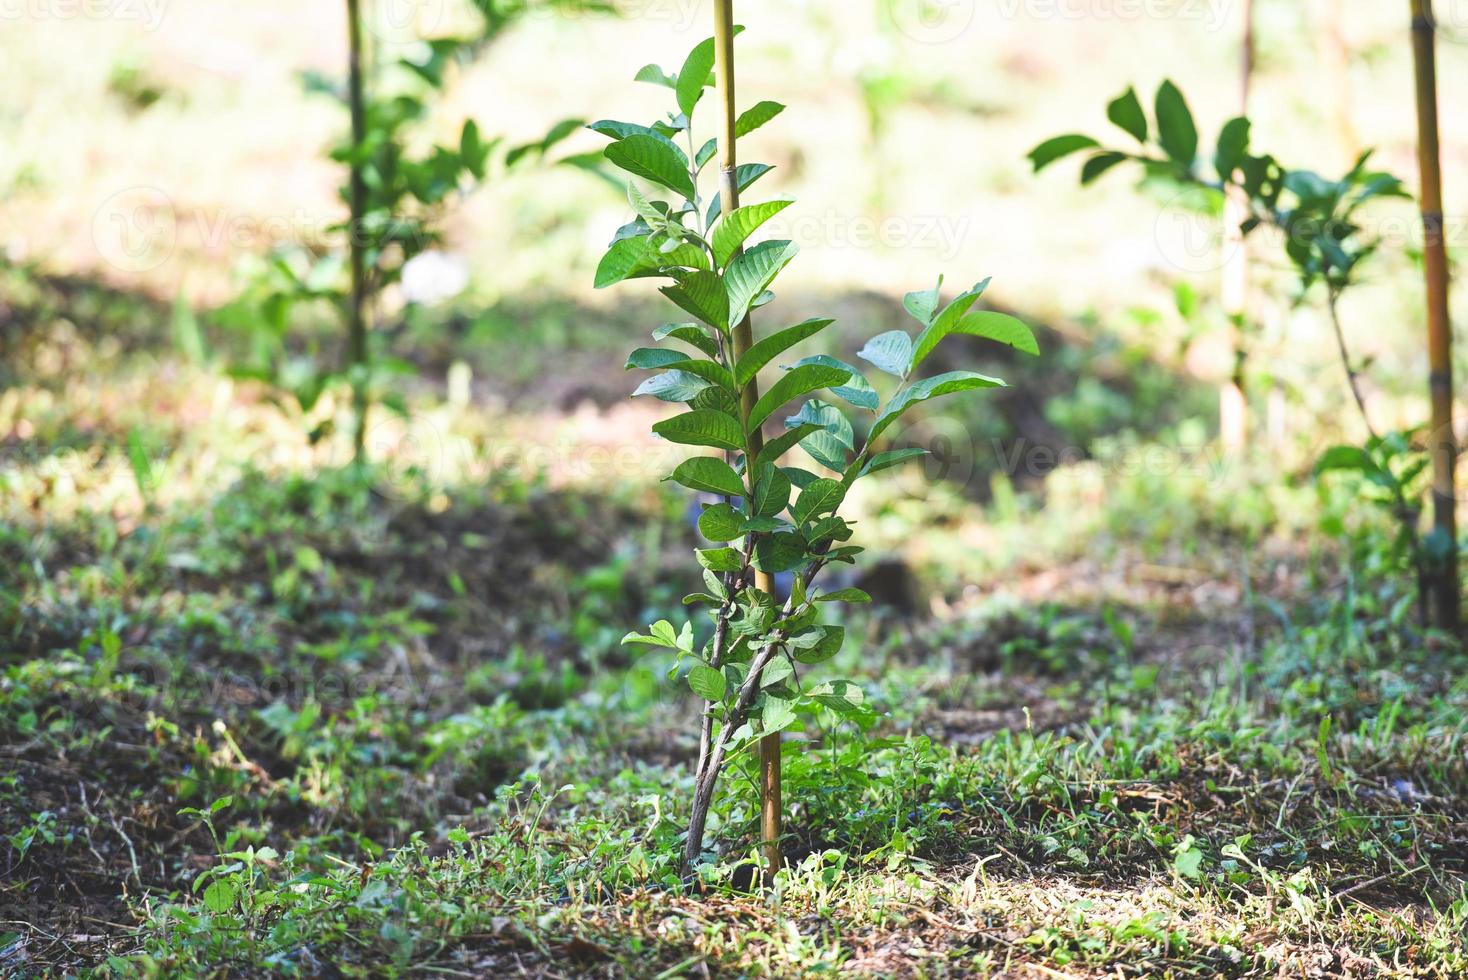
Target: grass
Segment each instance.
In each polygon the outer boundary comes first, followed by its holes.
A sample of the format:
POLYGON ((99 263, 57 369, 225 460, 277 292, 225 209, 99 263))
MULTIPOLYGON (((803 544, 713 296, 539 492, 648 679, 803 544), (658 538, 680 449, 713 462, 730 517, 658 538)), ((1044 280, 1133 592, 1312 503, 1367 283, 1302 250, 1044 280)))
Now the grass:
POLYGON ((1468 970, 1468 720, 1462 653, 1416 627, 1404 577, 1346 492, 1278 478, 1265 461, 1155 470, 1124 465, 1128 436, 1002 500, 939 484, 918 501, 899 477, 860 501, 865 540, 887 554, 892 600, 850 620, 851 645, 830 669, 867 680, 874 715, 864 728, 826 717, 786 745, 789 861, 772 896, 749 890, 756 813, 749 760, 736 759, 711 831, 719 856, 692 890, 674 876, 689 789, 692 709, 657 656, 632 656, 617 643, 625 630, 678 612, 692 536, 682 505, 615 460, 618 445, 651 470, 635 426, 507 416, 421 394, 403 433, 439 438, 440 457, 397 447, 367 473, 342 467, 253 392, 171 356, 141 328, 164 314, 120 294, 35 285, 34 322, 70 313, 87 331, 16 334, 15 383, 0 405, 7 449, 0 585, 0 971, 25 976, 682 975, 1456 977, 1468 970), (553 432, 567 440, 548 465, 487 466, 493 447, 553 432), (599 466, 564 466, 597 447, 609 453, 599 466))

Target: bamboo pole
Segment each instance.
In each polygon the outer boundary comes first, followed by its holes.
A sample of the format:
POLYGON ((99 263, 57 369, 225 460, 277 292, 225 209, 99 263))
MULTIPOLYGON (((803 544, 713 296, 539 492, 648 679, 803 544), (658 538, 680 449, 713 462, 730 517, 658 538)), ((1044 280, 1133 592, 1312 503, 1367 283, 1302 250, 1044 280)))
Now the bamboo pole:
MULTIPOLYGON (((734 26, 732 0, 715 0, 715 26, 716 80, 722 114, 719 143, 721 214, 726 215, 738 207, 735 68, 734 59, 734 26)), ((761 836, 767 882, 772 880, 781 863, 781 735, 776 733, 761 737, 759 744, 761 811, 761 836)), ((735 364, 753 344, 752 320, 747 314, 732 330, 732 353, 735 364)), ((747 420, 758 398, 758 385, 754 379, 741 391, 741 412, 747 420)), ((747 434, 750 461, 763 447, 762 433, 757 427, 747 434)), ((767 573, 756 571, 755 586, 773 596, 775 584, 767 573)))
MULTIPOLYGON (((367 404, 366 379, 361 376, 369 359, 366 317, 367 289, 365 259, 365 244, 361 239, 367 192, 360 161, 354 158, 350 166, 348 244, 350 256, 351 288, 349 300, 347 365, 352 377, 354 418, 353 438, 354 460, 360 464, 365 458, 365 435, 367 404)), ((348 93, 354 151, 359 150, 366 142, 366 123, 361 26, 358 0, 347 0, 349 51, 348 93)))
POLYGON ((1453 415, 1449 270, 1445 245, 1435 52, 1435 24, 1429 0, 1409 0, 1411 7, 1419 139, 1418 152, 1421 187, 1420 197, 1424 236, 1424 254, 1430 371, 1432 490, 1435 532, 1451 545, 1443 561, 1435 562, 1430 574, 1434 620, 1439 628, 1455 632, 1459 625, 1460 603, 1454 480, 1456 441, 1453 429, 1453 415))
MULTIPOLYGON (((1225 450, 1234 453, 1242 451, 1248 443, 1248 408, 1245 387, 1245 368, 1247 357, 1244 332, 1250 278, 1248 246, 1242 227, 1249 215, 1248 201, 1239 188, 1233 188, 1224 201, 1224 264, 1221 287, 1221 301, 1224 313, 1231 323, 1233 342, 1233 359, 1231 375, 1220 388, 1220 438, 1225 450)), ((1241 43, 1240 113, 1247 117, 1256 58, 1254 0, 1245 0, 1243 7, 1244 22, 1241 43)))

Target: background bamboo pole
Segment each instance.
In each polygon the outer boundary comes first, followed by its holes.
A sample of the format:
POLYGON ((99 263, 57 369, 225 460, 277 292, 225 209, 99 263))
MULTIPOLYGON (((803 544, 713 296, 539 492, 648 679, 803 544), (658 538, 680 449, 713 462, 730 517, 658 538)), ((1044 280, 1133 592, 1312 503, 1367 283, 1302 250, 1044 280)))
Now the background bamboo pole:
POLYGON ((1428 320, 1429 386, 1431 401, 1431 433, 1429 449, 1433 468, 1432 494, 1435 532, 1453 545, 1444 559, 1434 562, 1430 575, 1434 623, 1442 629, 1457 631, 1460 611, 1454 477, 1457 444, 1453 428, 1453 408, 1448 265, 1444 235, 1435 53, 1435 22, 1429 0, 1410 0, 1411 6, 1419 138, 1420 199, 1424 232, 1424 259, 1428 320))
MULTIPOLYGON (((353 429, 354 459, 360 463, 365 455, 366 397, 365 378, 359 377, 368 360, 368 344, 366 320, 366 291, 365 244, 361 239, 367 192, 360 162, 354 159, 350 166, 348 245, 350 256, 351 284, 348 312, 348 368, 354 375, 352 379, 354 412, 353 429)), ((366 138, 366 122, 361 25, 358 0, 347 0, 349 51, 348 93, 354 152, 364 145, 366 138)))
MULTIPOLYGON (((721 213, 726 215, 738 206, 735 69, 734 62, 734 28, 732 0, 715 0, 716 81, 722 109, 722 122, 719 142, 721 213)), ((759 747, 761 806, 761 835, 767 881, 772 879, 781 864, 781 735, 777 733, 761 737, 759 747)), ((747 314, 741 322, 733 326, 732 339, 733 361, 737 361, 752 344, 752 320, 747 314)), ((758 383, 752 380, 741 392, 742 414, 747 418, 758 399, 758 383)), ((756 588, 774 595, 774 583, 768 574, 756 571, 756 588)), ((762 433, 757 429, 748 433, 750 458, 763 447, 762 433)))
MULTIPOLYGON (((1229 320, 1233 342, 1231 373, 1220 389, 1220 436, 1224 449, 1229 452, 1241 452, 1248 443, 1248 406, 1245 386, 1247 302, 1250 279, 1248 244, 1241 227, 1248 217, 1248 202, 1237 188, 1226 197, 1224 208, 1224 264, 1220 287, 1222 308, 1229 320)), ((1244 20, 1241 41, 1239 111, 1247 117, 1256 58, 1254 0, 1245 0, 1243 7, 1244 20)))

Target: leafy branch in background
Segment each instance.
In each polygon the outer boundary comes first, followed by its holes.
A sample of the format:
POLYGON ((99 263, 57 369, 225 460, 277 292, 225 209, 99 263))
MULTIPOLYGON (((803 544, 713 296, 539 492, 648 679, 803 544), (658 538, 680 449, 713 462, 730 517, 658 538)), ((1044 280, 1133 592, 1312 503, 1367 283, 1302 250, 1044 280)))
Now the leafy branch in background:
MULTIPOLYGON (((820 575, 834 563, 853 563, 862 548, 849 544, 853 527, 839 512, 856 480, 923 455, 923 449, 880 450, 882 438, 909 409, 939 396, 1002 386, 1001 380, 966 370, 920 378, 918 370, 942 339, 957 334, 985 337, 1033 354, 1039 351, 1030 329, 1014 317, 974 309, 987 279, 944 305, 939 286, 907 295, 905 305, 920 330, 893 330, 872 338, 858 355, 891 378, 886 401, 859 368, 823 354, 781 364, 781 356, 834 322, 822 317, 781 328, 753 342, 747 316, 773 301, 772 285, 798 251, 790 240, 751 241, 762 226, 794 202, 782 198, 725 210, 726 190, 744 191, 770 172, 768 164, 732 164, 732 140, 697 140, 692 123, 716 63, 713 37, 694 48, 677 75, 649 65, 635 77, 670 90, 677 108, 648 125, 602 119, 589 127, 612 140, 604 158, 636 179, 626 188, 634 219, 618 230, 595 275, 598 289, 640 277, 667 280, 660 291, 693 320, 662 325, 652 335, 661 346, 638 348, 628 357, 627 368, 653 371, 634 393, 686 406, 686 410, 652 427, 669 442, 717 450, 723 455, 689 457, 666 478, 707 498, 697 525, 711 546, 697 551, 705 586, 684 602, 707 607, 711 628, 707 633, 663 621, 624 642, 671 650, 675 670, 703 702, 694 797, 684 855, 685 875, 702 859, 705 823, 721 769, 727 760, 823 709, 856 719, 871 713, 860 687, 847 679, 808 683, 805 671, 836 656, 846 632, 824 614, 831 604, 870 601, 859 589, 819 590, 820 575), (700 181, 717 154, 724 160, 724 189, 706 199, 700 181), (797 445, 815 468, 781 462, 797 445), (778 596, 769 576, 790 574, 788 595, 778 596), (760 394, 759 376, 773 367, 781 374, 760 394), (765 442, 763 428, 776 419, 780 432, 765 442), (826 391, 835 401, 810 396, 826 391)), ((725 123, 733 138, 753 132, 779 115, 784 106, 762 101, 725 123)))
POLYGON ((1134 88, 1108 103, 1107 118, 1135 141, 1135 148, 1111 148, 1092 137, 1074 133, 1054 137, 1034 148, 1028 156, 1037 172, 1071 155, 1085 153, 1080 182, 1087 186, 1123 164, 1139 167, 1144 176, 1206 193, 1219 203, 1232 192, 1248 203, 1241 230, 1245 236, 1264 226, 1278 232, 1303 298, 1315 286, 1324 288, 1325 308, 1352 397, 1368 434, 1365 445, 1331 447, 1317 462, 1317 473, 1346 470, 1359 472, 1370 488, 1365 498, 1389 511, 1398 523, 1397 547, 1415 569, 1423 602, 1428 571, 1454 543, 1422 539, 1419 532, 1426 459, 1413 445, 1411 432, 1380 433, 1371 418, 1362 389, 1362 368, 1351 355, 1341 318, 1341 299, 1356 281, 1361 264, 1378 249, 1379 241, 1367 233, 1360 220, 1360 208, 1376 199, 1410 197, 1396 176, 1369 168, 1371 152, 1363 153, 1345 175, 1334 181, 1309 170, 1285 168, 1274 156, 1253 151, 1250 119, 1239 115, 1222 126, 1210 161, 1199 161, 1199 132, 1183 93, 1169 80, 1158 87, 1150 120, 1134 88))
MULTIPOLYGON (((313 73, 306 77, 307 89, 333 98, 350 113, 350 131, 327 152, 347 173, 338 191, 348 219, 327 229, 336 238, 327 246, 291 243, 252 263, 238 298, 216 314, 220 322, 245 334, 249 348, 233 374, 265 382, 282 408, 309 417, 324 393, 341 384, 351 388, 354 411, 352 439, 357 460, 363 459, 367 413, 376 402, 405 412, 403 400, 387 383, 390 376, 413 372, 411 365, 385 355, 372 321, 380 316, 384 292, 401 283, 408 264, 440 244, 448 208, 488 179, 492 158, 502 150, 504 169, 541 156, 581 126, 579 119, 560 122, 541 141, 506 149, 501 138, 486 139, 475 119, 468 119, 452 142, 434 143, 425 136, 434 106, 456 74, 527 11, 526 5, 495 0, 473 0, 482 22, 477 32, 422 40, 406 46, 402 55, 382 61, 362 49, 362 20, 354 0, 347 3, 352 52, 346 84, 313 73), (318 305, 338 312, 348 327, 344 358, 292 336, 304 308, 318 305)), ((313 442, 332 430, 329 419, 311 430, 313 442)), ((555 5, 571 6, 574 0, 550 0, 555 5)), ((591 10, 612 10, 593 3, 591 10)))

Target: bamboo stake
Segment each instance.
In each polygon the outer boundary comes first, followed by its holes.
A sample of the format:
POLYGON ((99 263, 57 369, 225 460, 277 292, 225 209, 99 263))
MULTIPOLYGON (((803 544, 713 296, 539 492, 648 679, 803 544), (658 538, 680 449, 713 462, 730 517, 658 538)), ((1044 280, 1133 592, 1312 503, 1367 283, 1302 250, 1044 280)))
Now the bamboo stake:
MULTIPOLYGON (((1248 442, 1248 409, 1245 391, 1245 372, 1246 354, 1243 337, 1250 277, 1248 249, 1242 226, 1249 216, 1247 200, 1236 187, 1224 201, 1224 236, 1225 260, 1221 288, 1221 300, 1224 312, 1232 324, 1234 352, 1231 377, 1220 388, 1220 436, 1224 449, 1229 452, 1241 452, 1248 442)), ((1256 57, 1254 0, 1245 0, 1243 10, 1244 23, 1241 44, 1241 74, 1240 113, 1247 116, 1256 57)))
MULTIPOLYGON (((734 60, 734 26, 732 0, 715 0, 716 83, 721 102, 722 122, 719 142, 721 190, 721 213, 726 215, 738 207, 735 69, 734 60)), ((759 745, 761 808, 761 835, 767 881, 771 881, 781 863, 781 735, 776 733, 761 738, 759 745)), ((747 315, 732 330, 732 354, 735 363, 753 343, 751 318, 747 315)), ((741 412, 747 419, 758 399, 758 384, 752 380, 741 392, 741 412)), ((762 434, 757 428, 748 433, 749 458, 758 453, 764 444, 762 434)), ((756 571, 755 587, 774 595, 774 583, 767 573, 756 571)))
MULTIPOLYGON (((360 376, 368 361, 368 346, 366 316, 367 289, 365 259, 365 243, 361 241, 363 220, 367 205, 367 191, 360 162, 354 159, 350 167, 348 244, 350 253, 351 285, 348 313, 348 370, 352 373, 353 405, 355 415, 353 434, 354 460, 360 464, 365 458, 365 431, 367 406, 366 379, 360 376)), ((358 0, 347 0, 349 51, 349 72, 348 87, 353 147, 358 150, 366 142, 366 125, 361 28, 358 0)))
POLYGON ((1453 415, 1449 273, 1445 243, 1436 72, 1435 25, 1429 0, 1409 0, 1411 7, 1419 139, 1418 152, 1421 186, 1421 207, 1424 230, 1424 258, 1428 320, 1429 387, 1431 402, 1431 443, 1429 447, 1433 469, 1432 494, 1435 532, 1451 545, 1445 560, 1434 563, 1431 574, 1434 620, 1440 629, 1456 632, 1459 625, 1460 602, 1454 482, 1456 451, 1453 415))

